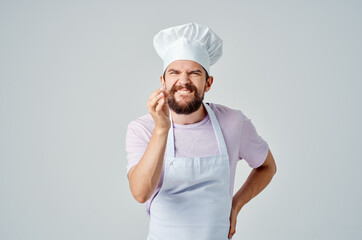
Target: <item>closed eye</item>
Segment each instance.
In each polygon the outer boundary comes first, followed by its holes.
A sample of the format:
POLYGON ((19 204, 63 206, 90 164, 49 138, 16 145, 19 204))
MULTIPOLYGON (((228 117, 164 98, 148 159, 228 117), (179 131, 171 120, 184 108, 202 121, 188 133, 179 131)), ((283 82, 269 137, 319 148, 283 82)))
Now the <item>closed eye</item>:
POLYGON ((170 74, 179 74, 179 71, 173 69, 169 69, 168 72, 170 74))
POLYGON ((202 73, 201 70, 192 70, 194 71, 190 71, 189 74, 198 75, 199 77, 202 73))

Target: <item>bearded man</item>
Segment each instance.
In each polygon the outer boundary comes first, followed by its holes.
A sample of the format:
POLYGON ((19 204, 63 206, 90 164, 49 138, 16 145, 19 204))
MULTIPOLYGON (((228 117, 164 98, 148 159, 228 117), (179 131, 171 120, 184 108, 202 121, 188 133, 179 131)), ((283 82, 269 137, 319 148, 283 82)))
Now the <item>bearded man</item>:
POLYGON ((160 77, 162 87, 152 93, 147 102, 148 114, 129 123, 126 139, 126 147, 128 162, 127 171, 131 192, 137 201, 145 204, 150 220, 148 240, 220 240, 231 239, 235 231, 237 217, 242 207, 263 190, 270 182, 276 171, 276 164, 266 141, 260 137, 251 121, 240 110, 236 110, 217 104, 203 102, 204 94, 210 90, 213 83, 213 77, 209 75, 211 66, 222 56, 222 40, 207 26, 194 23, 191 23, 161 30, 154 38, 154 47, 164 63, 163 73, 160 77), (237 192, 233 194, 236 163, 243 158, 253 169, 245 182, 237 192))

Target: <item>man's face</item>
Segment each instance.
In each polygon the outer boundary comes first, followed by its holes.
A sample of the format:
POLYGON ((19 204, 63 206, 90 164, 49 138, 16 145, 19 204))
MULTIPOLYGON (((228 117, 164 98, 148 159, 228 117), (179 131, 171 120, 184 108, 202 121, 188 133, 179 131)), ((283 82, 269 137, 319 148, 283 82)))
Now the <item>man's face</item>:
POLYGON ((204 97, 204 93, 210 89, 212 82, 212 77, 206 80, 206 72, 203 67, 199 64, 193 61, 187 60, 179 60, 173 62, 169 65, 165 71, 165 79, 161 78, 163 86, 167 89, 168 93, 167 102, 171 109, 178 114, 189 114, 199 109, 202 103, 204 97))

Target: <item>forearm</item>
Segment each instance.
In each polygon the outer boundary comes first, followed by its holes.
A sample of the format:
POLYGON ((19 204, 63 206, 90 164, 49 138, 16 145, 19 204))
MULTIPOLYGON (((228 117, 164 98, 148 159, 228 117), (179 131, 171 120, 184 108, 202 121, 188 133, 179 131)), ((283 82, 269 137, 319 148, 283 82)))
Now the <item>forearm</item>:
POLYGON ((276 169, 275 167, 265 167, 261 166, 261 167, 253 169, 245 182, 236 194, 234 195, 232 204, 233 208, 234 211, 239 212, 243 206, 256 196, 269 184, 275 173, 276 169))
POLYGON ((168 133, 168 131, 155 128, 152 134, 147 148, 143 156, 139 162, 130 173, 129 179, 131 192, 136 200, 143 203, 151 197, 153 193, 159 182, 161 175, 163 166, 163 162, 168 133))

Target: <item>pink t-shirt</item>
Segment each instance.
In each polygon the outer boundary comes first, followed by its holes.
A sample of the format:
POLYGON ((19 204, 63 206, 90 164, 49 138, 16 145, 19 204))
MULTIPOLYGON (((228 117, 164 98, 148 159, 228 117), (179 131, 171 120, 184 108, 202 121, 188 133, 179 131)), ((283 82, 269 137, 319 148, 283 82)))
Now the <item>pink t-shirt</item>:
MULTIPOLYGON (((266 141, 259 136, 253 124, 240 110, 236 110, 217 104, 209 103, 220 125, 227 147, 230 164, 230 195, 233 196, 234 181, 237 162, 243 158, 251 168, 258 168, 265 160, 268 153, 269 147, 266 141)), ((219 150, 216 137, 208 114, 203 120, 194 124, 184 125, 174 124, 175 150, 176 157, 193 157, 210 156, 219 154, 219 150)), ((126 138, 126 149, 128 162, 127 169, 127 174, 130 169, 137 164, 142 157, 146 149, 154 127, 154 121, 149 113, 131 122, 128 126, 126 138)), ((160 188, 162 184, 162 177, 152 197, 145 203, 147 214, 150 214, 149 210, 153 199, 160 188)))

